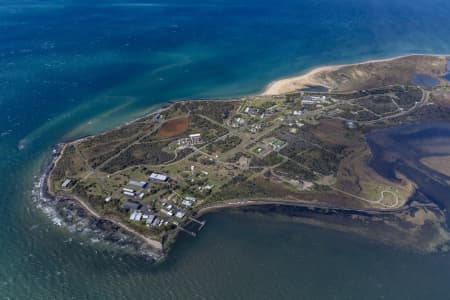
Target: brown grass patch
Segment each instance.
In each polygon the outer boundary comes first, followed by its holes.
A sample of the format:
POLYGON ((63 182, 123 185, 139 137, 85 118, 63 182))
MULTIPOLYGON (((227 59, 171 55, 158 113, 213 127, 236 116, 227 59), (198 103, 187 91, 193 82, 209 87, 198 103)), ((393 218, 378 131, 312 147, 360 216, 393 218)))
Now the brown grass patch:
POLYGON ((159 136, 164 137, 173 137, 181 134, 185 132, 187 129, 189 125, 189 118, 187 117, 181 117, 183 118, 179 118, 168 121, 163 124, 158 133, 159 136))
POLYGON ((360 132, 355 130, 350 130, 346 129, 343 121, 331 119, 322 119, 319 125, 315 127, 312 131, 319 139, 328 143, 338 145, 351 146, 355 145, 360 137, 360 132))

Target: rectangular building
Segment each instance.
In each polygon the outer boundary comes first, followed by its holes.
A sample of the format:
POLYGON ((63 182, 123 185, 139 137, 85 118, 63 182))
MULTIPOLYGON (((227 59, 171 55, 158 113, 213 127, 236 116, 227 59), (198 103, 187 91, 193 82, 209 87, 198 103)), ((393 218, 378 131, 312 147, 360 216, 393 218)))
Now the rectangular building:
POLYGON ((192 144, 195 144, 193 145, 200 143, 201 141, 201 134, 199 133, 195 134, 190 134, 189 137, 191 140, 192 144))
POLYGON ((152 173, 149 178, 152 180, 163 182, 167 181, 168 179, 168 177, 164 175, 156 173, 152 173))
POLYGON ((185 215, 186 214, 182 211, 178 211, 175 216, 180 219, 182 219, 185 215))
POLYGON ((192 206, 192 202, 187 200, 183 200, 181 204, 185 206, 190 207, 192 206))
POLYGON ((61 187, 65 189, 66 188, 68 187, 71 182, 71 179, 67 179, 62 183, 61 187))
POLYGON ((146 221, 146 223, 149 227, 151 225, 156 217, 153 215, 149 215, 146 221))
POLYGON ((128 200, 128 201, 122 204, 122 208, 129 210, 136 210, 140 209, 142 205, 138 202, 130 200, 128 200))
POLYGON ((138 181, 130 180, 128 183, 128 185, 137 187, 141 188, 145 188, 147 186, 147 182, 142 181, 138 181))

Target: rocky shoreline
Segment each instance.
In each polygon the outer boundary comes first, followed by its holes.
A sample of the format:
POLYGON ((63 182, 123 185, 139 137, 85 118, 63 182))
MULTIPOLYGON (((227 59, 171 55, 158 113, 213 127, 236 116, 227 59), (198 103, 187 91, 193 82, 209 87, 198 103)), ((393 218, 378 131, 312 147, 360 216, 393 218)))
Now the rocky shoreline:
MULTIPOLYGON (((379 200, 359 196, 334 188, 339 192, 370 204, 375 207, 358 205, 353 209, 349 206, 340 208, 336 201, 320 203, 305 203, 303 194, 286 197, 286 192, 277 200, 278 195, 270 195, 266 198, 248 198, 248 194, 239 194, 225 203, 206 203, 199 206, 200 210, 188 211, 191 213, 182 225, 188 225, 192 217, 197 217, 216 210, 238 209, 244 212, 253 212, 282 215, 287 217, 307 219, 307 223, 313 223, 339 230, 358 233, 364 236, 388 243, 417 248, 424 253, 446 248, 450 240, 445 212, 433 203, 425 202, 419 203, 408 189, 408 195, 402 195, 403 202, 399 203, 399 194, 382 189, 379 200), (395 203, 382 203, 385 194, 394 195, 395 203)), ((163 234, 163 242, 134 230, 129 224, 113 217, 98 214, 84 198, 78 198, 77 194, 68 196, 63 190, 58 197, 52 190, 53 184, 49 188, 48 180, 59 158, 63 156, 65 147, 73 143, 82 142, 86 137, 76 141, 58 144, 53 151, 42 175, 36 184, 34 194, 37 205, 58 225, 97 241, 101 241, 145 257, 153 261, 160 261, 165 257, 180 230, 187 231, 177 221, 172 228, 159 232, 163 234)), ((118 128, 129 126, 143 118, 147 118, 174 107, 177 114, 176 102, 173 102, 150 114, 126 123, 118 128)), ((429 92, 421 91, 421 96, 412 107, 404 106, 411 111, 416 109, 417 103, 428 104, 429 92)), ((361 176, 368 182, 374 182, 374 178, 362 172, 361 176)), ((135 145, 154 131, 150 131, 129 145, 135 145)), ((422 59, 426 62, 426 57, 405 56, 400 59, 422 59)), ((106 151, 106 163, 115 156, 106 151)), ((390 116, 401 117, 404 113, 403 112, 379 119, 384 120, 390 116)), ((214 125, 208 118, 199 114, 200 118, 214 125)), ((340 77, 334 73, 333 79, 336 83, 340 77)), ((370 62, 350 66, 363 66, 374 62, 370 62)), ((353 161, 349 161, 349 167, 354 168, 353 161)), ((370 84, 380 84, 377 80, 370 84)), ((380 61, 386 63, 393 59, 380 61)), ((168 121, 174 121, 177 115, 168 121)))
POLYGON ((132 233, 110 220, 96 217, 91 214, 76 200, 70 197, 56 197, 50 194, 48 189, 47 180, 56 160, 65 144, 58 144, 55 147, 42 175, 37 181, 34 186, 33 193, 33 200, 38 208, 48 216, 55 225, 65 228, 70 232, 79 234, 81 236, 89 239, 93 242, 103 242, 117 248, 154 262, 164 259, 165 255, 164 251, 152 247, 141 238, 132 233))
MULTIPOLYGON (((404 242, 398 239, 400 235, 404 235, 412 224, 412 220, 405 220, 419 210, 425 208, 432 211, 438 209, 432 204, 409 203, 401 208, 389 211, 367 210, 349 210, 336 208, 314 207, 307 205, 272 202, 254 202, 248 201, 238 205, 224 205, 216 207, 205 207, 195 214, 198 218, 212 212, 227 210, 238 210, 243 213, 261 213, 269 216, 279 215, 305 223, 341 231, 351 232, 355 234, 387 244, 399 246, 403 248, 411 246, 411 241, 404 242), (397 230, 387 237, 384 233, 392 231, 392 222, 398 224, 394 226, 397 230), (372 223, 371 230, 367 228, 368 223, 372 223)), ((166 258, 169 247, 158 250, 153 247, 141 237, 110 220, 92 215, 79 201, 70 197, 55 197, 48 191, 47 179, 65 144, 58 144, 53 151, 52 155, 48 162, 42 175, 36 183, 33 193, 36 206, 44 212, 52 221, 56 225, 66 229, 70 232, 89 239, 93 242, 102 242, 115 248, 143 258, 152 262, 159 262, 166 258)), ((417 247, 416 252, 433 252, 446 249, 447 239, 439 241, 433 241, 434 249, 417 247)), ((177 232, 166 245, 172 245, 175 240, 177 232)), ((427 235, 426 231, 418 235, 422 236, 427 235)))

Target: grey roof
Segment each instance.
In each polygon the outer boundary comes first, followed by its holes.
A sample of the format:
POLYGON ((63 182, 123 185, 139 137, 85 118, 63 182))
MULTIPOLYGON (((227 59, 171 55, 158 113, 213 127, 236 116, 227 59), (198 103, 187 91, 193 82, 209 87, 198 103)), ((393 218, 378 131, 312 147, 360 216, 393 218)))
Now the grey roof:
POLYGON ((141 181, 130 180, 128 184, 128 185, 135 186, 142 188, 145 188, 147 186, 147 182, 141 181))
POLYGON ((140 208, 142 206, 139 202, 128 200, 128 201, 122 204, 122 207, 126 209, 136 210, 140 208))
POLYGON ((147 220, 146 223, 150 225, 151 223, 152 225, 152 223, 156 217, 154 215, 150 215, 147 220))

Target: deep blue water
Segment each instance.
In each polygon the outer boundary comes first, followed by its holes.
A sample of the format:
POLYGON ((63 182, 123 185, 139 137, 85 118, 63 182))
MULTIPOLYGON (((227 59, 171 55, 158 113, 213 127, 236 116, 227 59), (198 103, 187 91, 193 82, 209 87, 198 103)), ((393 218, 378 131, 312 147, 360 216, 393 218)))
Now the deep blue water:
POLYGON ((378 246, 331 232, 273 220, 223 215, 211 216, 206 231, 196 239, 183 239, 178 242, 171 258, 164 266, 153 267, 135 259, 75 240, 70 243, 70 234, 53 226, 31 203, 31 188, 51 145, 57 142, 110 128, 151 109, 159 103, 174 99, 235 96, 258 92, 273 79, 299 73, 318 65, 351 62, 410 53, 450 53, 450 35, 449 2, 444 0, 419 1, 415 0, 317 0, 243 1, 223 0, 143 2, 139 1, 0 1, 0 175, 0 225, 0 296, 9 299, 122 299, 131 297, 157 299, 195 298, 206 299, 252 298, 359 299, 403 299, 446 298, 450 291, 447 281, 450 272, 448 256, 417 256, 378 246))

